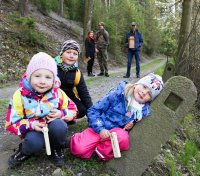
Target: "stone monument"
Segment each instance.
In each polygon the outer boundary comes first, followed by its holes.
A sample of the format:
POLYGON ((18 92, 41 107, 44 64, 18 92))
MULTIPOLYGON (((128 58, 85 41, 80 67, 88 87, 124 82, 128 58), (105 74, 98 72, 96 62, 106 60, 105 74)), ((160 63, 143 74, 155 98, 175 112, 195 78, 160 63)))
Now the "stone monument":
POLYGON ((185 77, 179 76, 174 76, 167 81, 163 90, 159 96, 152 102, 151 108, 152 112, 151 116, 145 118, 134 127, 129 134, 130 136, 130 147, 129 151, 122 152, 122 157, 119 159, 114 159, 108 162, 107 165, 108 167, 113 169, 121 176, 140 176, 145 170, 151 162, 159 153, 161 149, 161 145, 163 145, 169 140, 171 135, 174 133, 177 126, 181 119, 190 111, 196 100, 197 96, 197 91, 195 86, 192 81, 185 77))

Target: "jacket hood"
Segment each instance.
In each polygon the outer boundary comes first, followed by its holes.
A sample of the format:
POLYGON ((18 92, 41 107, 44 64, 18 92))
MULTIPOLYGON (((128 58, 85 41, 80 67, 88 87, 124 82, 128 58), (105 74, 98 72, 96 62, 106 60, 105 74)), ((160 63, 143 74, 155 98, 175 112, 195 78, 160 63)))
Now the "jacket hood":
MULTIPOLYGON (((38 93, 36 93, 31 85, 29 80, 27 78, 26 73, 24 73, 21 78, 20 81, 19 85, 17 86, 19 87, 22 94, 23 95, 30 98, 40 99, 42 96, 42 94, 38 93)), ((51 92, 54 95, 57 91, 61 84, 61 83, 58 77, 56 77, 54 81, 54 83, 52 89, 51 89, 47 92, 51 92)))

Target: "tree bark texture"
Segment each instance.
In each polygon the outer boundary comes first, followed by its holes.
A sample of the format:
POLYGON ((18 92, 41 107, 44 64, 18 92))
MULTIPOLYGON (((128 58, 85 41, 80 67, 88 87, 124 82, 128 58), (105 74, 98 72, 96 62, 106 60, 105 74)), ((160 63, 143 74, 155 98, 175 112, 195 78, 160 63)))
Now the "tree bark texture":
POLYGON ((23 17, 28 15, 28 0, 22 0, 20 1, 19 2, 19 8, 21 16, 23 17))
POLYGON ((60 14, 63 18, 64 14, 63 10, 64 8, 63 9, 64 5, 64 0, 60 0, 60 14))
POLYGON ((184 0, 182 4, 182 12, 181 25, 180 29, 178 47, 176 60, 175 67, 175 71, 177 75, 181 75, 186 76, 187 74, 189 64, 190 64, 188 59, 189 51, 189 37, 191 29, 191 24, 192 10, 193 0, 184 0))
MULTIPOLYGON (((83 35, 83 40, 84 42, 87 36, 87 34, 91 29, 92 18, 94 5, 94 0, 85 0, 85 4, 84 15, 84 20, 83 35)), ((84 44, 82 47, 83 54, 85 50, 84 48, 84 44)), ((83 55, 84 57, 84 54, 83 55)))

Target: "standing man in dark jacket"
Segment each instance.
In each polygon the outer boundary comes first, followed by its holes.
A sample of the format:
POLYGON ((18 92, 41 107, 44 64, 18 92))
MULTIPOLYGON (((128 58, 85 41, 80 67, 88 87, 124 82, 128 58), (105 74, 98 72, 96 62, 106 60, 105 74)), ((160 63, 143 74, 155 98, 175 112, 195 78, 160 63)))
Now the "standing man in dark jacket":
POLYGON ((125 44, 128 49, 128 57, 127 68, 127 72, 124 78, 128 78, 130 77, 131 67, 133 56, 134 55, 135 55, 136 65, 136 77, 139 78, 140 78, 140 50, 142 46, 143 42, 142 34, 139 31, 136 27, 136 22, 132 22, 131 26, 132 24, 131 30, 126 36, 125 44))
POLYGON ((105 27, 104 23, 102 22, 100 22, 99 25, 99 29, 96 34, 96 47, 97 57, 100 68, 100 74, 99 72, 98 76, 104 76, 109 77, 108 71, 107 60, 108 59, 107 48, 109 44, 109 35, 107 31, 106 31, 104 27, 105 27))

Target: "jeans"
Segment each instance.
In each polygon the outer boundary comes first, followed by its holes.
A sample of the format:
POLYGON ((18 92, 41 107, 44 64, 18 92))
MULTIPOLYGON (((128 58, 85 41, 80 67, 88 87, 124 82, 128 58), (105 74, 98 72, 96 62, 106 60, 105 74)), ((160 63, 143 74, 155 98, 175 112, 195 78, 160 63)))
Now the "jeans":
MULTIPOLYGON (((58 148, 63 148, 66 143, 67 128, 67 124, 61 119, 56 119, 48 124, 49 133, 49 137, 51 148, 55 149, 58 148)), ((25 136, 22 146, 22 152, 26 155, 31 155, 39 151, 45 147, 45 145, 44 136, 42 132, 33 131, 29 131, 25 136)))
POLYGON ((140 50, 136 50, 128 49, 128 58, 127 67, 127 71, 126 76, 129 77, 130 77, 131 67, 133 57, 135 54, 136 68, 136 75, 138 75, 139 77, 140 73, 140 50))

